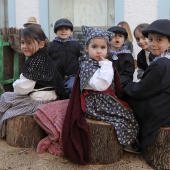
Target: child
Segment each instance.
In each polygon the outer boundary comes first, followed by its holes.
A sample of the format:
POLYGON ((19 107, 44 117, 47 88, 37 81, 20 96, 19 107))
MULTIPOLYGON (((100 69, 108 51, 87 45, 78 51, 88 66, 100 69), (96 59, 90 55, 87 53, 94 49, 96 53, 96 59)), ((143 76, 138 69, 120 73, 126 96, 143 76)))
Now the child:
POLYGON ((136 117, 139 123, 140 130, 139 137, 139 141, 142 148, 146 148, 149 145, 153 144, 157 135, 159 128, 162 127, 170 126, 170 112, 169 114, 170 108, 170 78, 169 80, 170 67, 170 20, 165 19, 161 19, 153 22, 146 28, 142 31, 143 35, 149 39, 149 47, 151 52, 155 57, 153 61, 146 69, 140 81, 138 82, 131 82, 124 88, 124 92, 127 94, 128 100, 132 107, 136 115, 136 117))
POLYGON ((105 122, 109 123, 114 126, 116 131, 119 142, 123 145, 128 145, 132 143, 136 138, 138 131, 138 126, 135 120, 133 113, 128 104, 121 100, 119 100, 115 94, 115 85, 114 81, 117 75, 112 66, 112 62, 107 59, 109 51, 109 40, 113 34, 107 31, 105 31, 95 28, 84 26, 82 26, 82 30, 85 38, 86 44, 85 51, 86 49, 86 55, 79 57, 80 67, 80 89, 82 93, 81 95, 82 107, 83 111, 85 112, 85 116, 92 119, 101 120, 105 122))
POLYGON ((140 79, 141 79, 142 76, 144 72, 152 60, 153 60, 154 56, 150 53, 149 42, 148 38, 143 35, 142 32, 143 30, 149 26, 149 24, 145 23, 141 23, 143 24, 139 24, 134 30, 134 36, 139 47, 143 49, 138 53, 137 58, 137 67, 138 65, 137 74, 137 78, 140 79))
POLYGON ((67 19, 63 19, 65 18, 57 20, 54 26, 54 32, 57 36, 55 38, 49 45, 49 54, 54 63, 55 67, 58 68, 63 78, 66 90, 68 97, 70 96, 72 87, 73 85, 75 76, 79 67, 78 60, 79 56, 81 56, 81 54, 80 52, 82 47, 79 44, 72 36, 73 28, 73 24, 67 19))
POLYGON ((135 70, 134 59, 130 51, 131 50, 128 50, 126 45, 125 44, 126 38, 127 40, 128 35, 125 29, 121 27, 117 26, 115 26, 108 29, 108 31, 109 31, 115 34, 115 35, 110 42, 111 48, 111 54, 113 54, 109 57, 110 59, 113 63, 114 67, 116 67, 120 75, 120 79, 122 87, 124 88, 128 82, 134 81, 133 80, 133 75, 135 70))
POLYGON ((131 52, 133 55, 134 50, 133 52, 133 38, 131 30, 129 24, 125 21, 121 21, 123 22, 120 22, 116 25, 122 27, 126 30, 126 31, 128 35, 127 40, 126 38, 125 44, 127 47, 131 52))
MULTIPOLYGON (((3 130, 3 123, 6 119, 22 114, 27 115, 32 115, 35 111, 38 105, 41 104, 47 103, 47 102, 56 100, 58 97, 58 93, 62 92, 62 87, 57 87, 58 83, 55 81, 56 79, 54 76, 55 72, 52 61, 50 59, 46 49, 47 43, 46 45, 47 40, 45 35, 41 28, 34 25, 31 25, 22 30, 21 35, 21 49, 24 55, 28 57, 23 67, 23 69, 19 79, 16 80, 13 84, 14 92, 6 92, 1 95, 0 100, 0 108, 1 118, 0 120, 1 130, 3 130)), ((3 137, 5 132, 3 131, 3 135, 1 132, 1 136, 3 137)))

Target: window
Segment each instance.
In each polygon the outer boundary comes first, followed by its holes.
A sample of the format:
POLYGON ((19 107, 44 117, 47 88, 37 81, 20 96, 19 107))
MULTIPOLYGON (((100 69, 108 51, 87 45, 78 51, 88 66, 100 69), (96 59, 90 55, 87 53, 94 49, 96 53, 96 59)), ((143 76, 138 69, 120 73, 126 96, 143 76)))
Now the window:
MULTIPOLYGON (((53 29, 56 20, 57 20, 64 17, 70 19, 73 23, 76 30, 80 30, 80 27, 82 23, 83 20, 84 24, 88 24, 88 23, 92 26, 106 27, 107 28, 110 26, 116 25, 119 22, 124 20, 124 0, 71 0, 39 0, 39 15, 40 13, 39 19, 42 27, 50 41, 54 39, 55 35, 53 29), (93 18, 87 17, 87 11, 89 15, 90 11, 91 13, 90 17, 92 14, 97 15, 97 12, 101 18, 101 19, 97 17, 98 18, 92 17, 93 18), (86 10, 86 18, 83 14, 81 10, 80 12, 80 6, 85 12, 86 10), (98 4, 98 8, 94 7, 94 2, 98 4), (87 9, 87 5, 88 7, 90 3, 90 9, 87 9), (79 15, 83 16, 82 17, 81 19, 79 15)), ((10 2, 15 0, 7 0, 10 1, 10 2)), ((10 19, 13 16, 11 15, 10 19)))
POLYGON ((74 30, 76 31, 80 30, 81 26, 84 25, 102 27, 106 27, 113 26, 115 22, 115 1, 113 0, 104 0, 106 1, 100 0, 94 0, 96 1, 88 0, 49 0, 49 13, 50 33, 50 40, 52 40, 55 36, 54 32, 53 31, 54 25, 56 21, 57 20, 61 18, 66 18, 70 20, 73 24, 74 26, 74 30))

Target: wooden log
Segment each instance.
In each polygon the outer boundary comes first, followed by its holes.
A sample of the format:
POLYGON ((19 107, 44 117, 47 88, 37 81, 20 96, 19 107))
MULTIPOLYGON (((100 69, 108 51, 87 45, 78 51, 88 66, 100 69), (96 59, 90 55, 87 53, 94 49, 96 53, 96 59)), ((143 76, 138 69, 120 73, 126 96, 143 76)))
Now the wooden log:
POLYGON ((107 123, 86 118, 88 125, 89 125, 91 142, 92 146, 91 155, 91 163, 94 164, 98 163, 105 164, 113 163, 119 160, 123 157, 123 146, 120 144, 119 144, 115 130, 113 126, 107 123))
POLYGON ((10 145, 15 147, 26 148, 36 148, 39 141, 45 137, 46 135, 45 131, 37 124, 33 118, 33 116, 24 116, 20 115, 22 116, 17 116, 7 120, 6 131, 6 142, 10 145))
POLYGON ((146 161, 150 166, 156 170, 170 170, 170 127, 162 128, 160 128, 160 129, 157 136, 154 144, 147 147, 144 151, 144 156, 146 161))

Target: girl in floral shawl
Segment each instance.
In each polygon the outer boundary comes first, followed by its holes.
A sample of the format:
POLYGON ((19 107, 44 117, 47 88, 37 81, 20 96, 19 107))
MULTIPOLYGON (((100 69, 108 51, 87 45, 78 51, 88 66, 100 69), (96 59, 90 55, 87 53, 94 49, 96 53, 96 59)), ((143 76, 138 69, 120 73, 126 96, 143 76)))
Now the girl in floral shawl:
POLYGON ((114 126, 117 134, 118 140, 122 145, 128 145, 134 142, 138 134, 138 125, 136 121, 132 110, 129 105, 125 102, 119 99, 118 96, 119 92, 114 90, 121 89, 120 80, 118 82, 118 75, 116 70, 112 67, 112 62, 107 59, 109 48, 109 42, 110 38, 114 35, 111 32, 105 31, 95 28, 84 26, 82 26, 82 30, 86 41, 86 48, 85 46, 86 55, 80 57, 79 61, 80 63, 80 79, 81 101, 82 109, 85 113, 86 117, 97 120, 101 120, 110 124, 114 126))

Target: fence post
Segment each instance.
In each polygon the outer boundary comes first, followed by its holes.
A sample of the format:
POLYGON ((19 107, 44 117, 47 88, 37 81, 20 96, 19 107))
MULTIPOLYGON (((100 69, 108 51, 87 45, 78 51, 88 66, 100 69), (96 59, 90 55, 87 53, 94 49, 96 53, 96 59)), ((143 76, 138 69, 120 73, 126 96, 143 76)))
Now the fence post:
MULTIPOLYGON (((3 42, 3 37, 4 36, 0 35, 0 83, 2 86, 2 88, 5 84, 9 84, 14 82, 19 76, 19 56, 18 52, 15 51, 14 54, 13 72, 13 77, 12 79, 4 80, 4 51, 3 47, 5 46, 9 46, 9 42, 3 42)), ((2 94, 2 92, 4 91, 0 90, 0 94, 2 94)))

